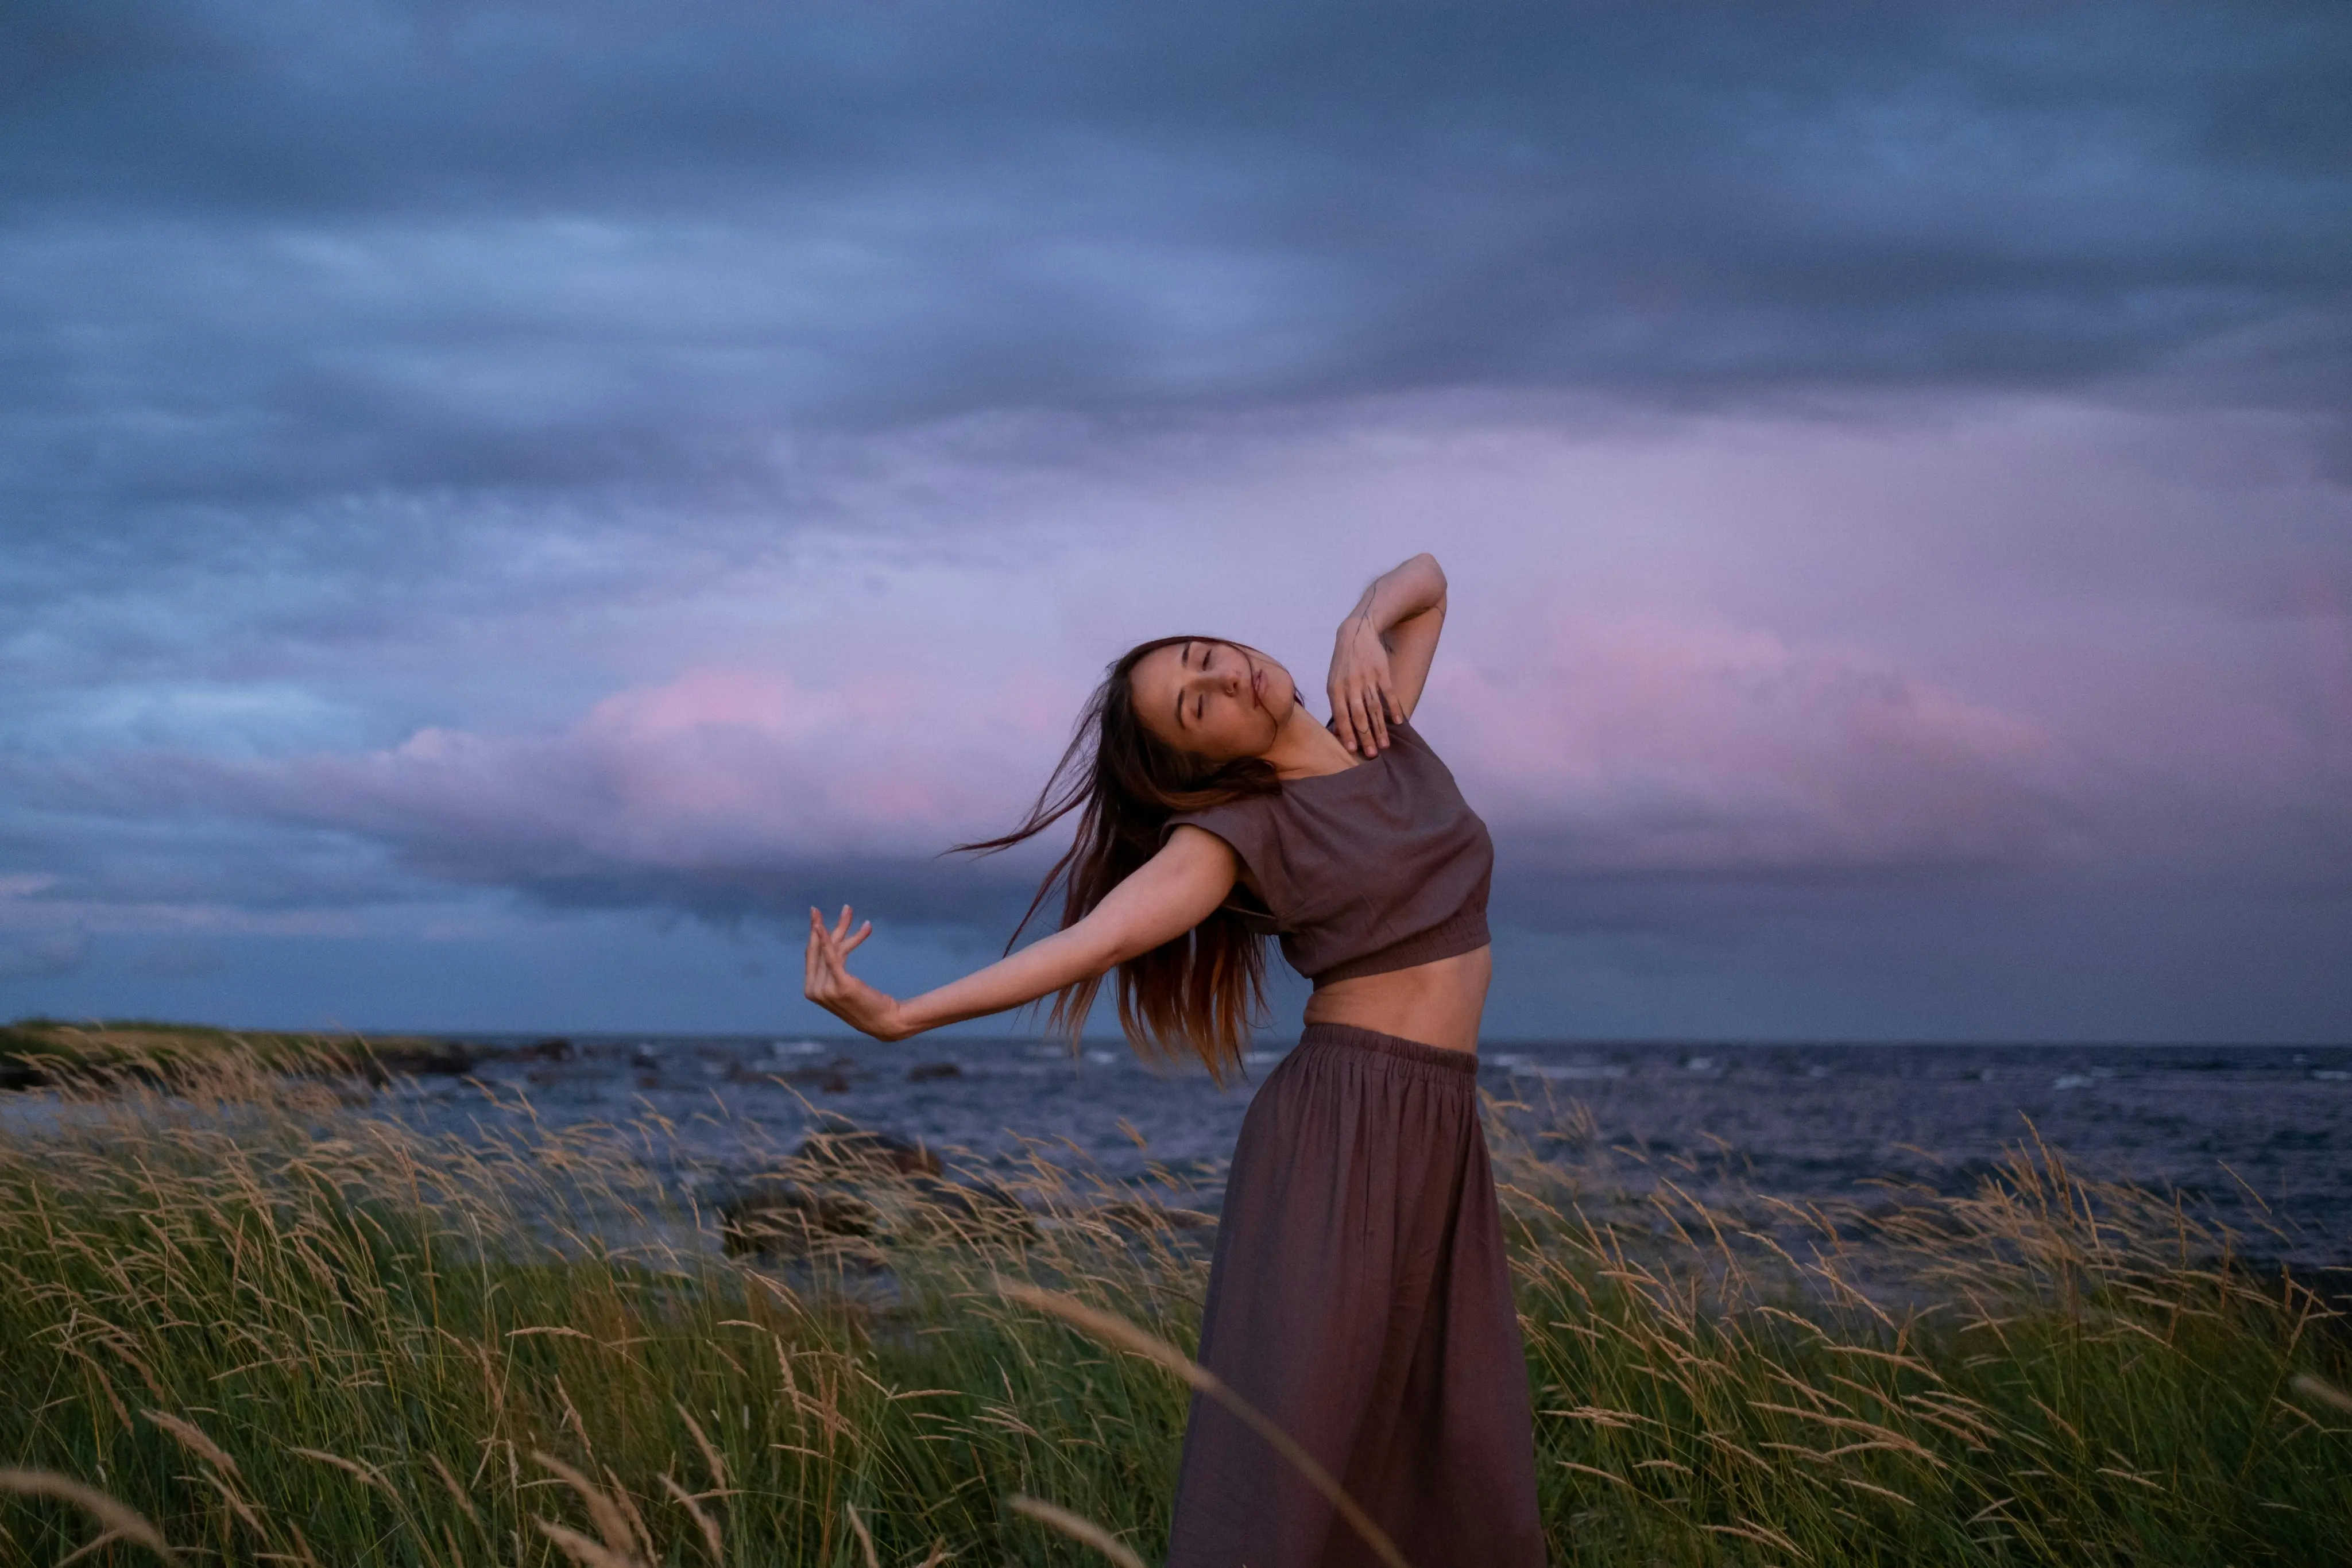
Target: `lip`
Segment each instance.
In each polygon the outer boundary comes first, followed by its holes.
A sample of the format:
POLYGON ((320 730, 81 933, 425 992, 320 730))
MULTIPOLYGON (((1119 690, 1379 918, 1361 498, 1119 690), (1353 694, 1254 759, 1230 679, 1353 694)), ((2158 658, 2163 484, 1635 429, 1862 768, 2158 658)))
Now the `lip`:
POLYGON ((1252 664, 1250 686, 1254 706, 1262 709, 1264 706, 1263 699, 1264 685, 1265 677, 1264 668, 1252 664))

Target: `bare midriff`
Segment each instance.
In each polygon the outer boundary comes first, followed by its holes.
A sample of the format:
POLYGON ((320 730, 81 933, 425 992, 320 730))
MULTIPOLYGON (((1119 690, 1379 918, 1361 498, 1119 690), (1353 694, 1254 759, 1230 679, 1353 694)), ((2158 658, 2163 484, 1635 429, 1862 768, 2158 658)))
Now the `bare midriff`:
POLYGON ((1317 987, 1307 1004, 1303 1019, 1308 1024, 1345 1024, 1442 1048, 1475 1052, 1492 969, 1491 947, 1482 946, 1469 952, 1402 969, 1349 978, 1317 987))

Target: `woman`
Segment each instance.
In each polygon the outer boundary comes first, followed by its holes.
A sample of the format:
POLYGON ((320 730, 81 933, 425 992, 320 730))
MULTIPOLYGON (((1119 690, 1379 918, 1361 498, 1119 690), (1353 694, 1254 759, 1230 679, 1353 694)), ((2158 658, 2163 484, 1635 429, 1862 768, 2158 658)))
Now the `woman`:
MULTIPOLYGON (((1445 581, 1433 558, 1422 554, 1377 580, 1339 628, 1328 678, 1330 726, 1312 719, 1284 667, 1252 647, 1208 637, 1160 638, 1116 662, 1038 803, 1012 834, 963 848, 987 852, 1024 841, 1075 810, 1078 832, 1030 907, 1065 885, 1062 929, 983 969, 919 997, 895 1000, 849 975, 845 961, 872 928, 811 914, 805 994, 864 1032, 887 1040, 1055 996, 1054 1021, 1076 1033, 1106 975, 1116 969, 1118 1016, 1130 1040, 1148 1054, 1196 1053, 1218 1077, 1237 1065, 1263 992, 1265 935, 1314 983, 1300 1043, 1267 1078, 1246 1113, 1223 1207, 1202 1333, 1201 1362, 1317 1457, 1417 1567, 1534 1568, 1543 1563, 1525 1364, 1475 1094, 1475 1040, 1492 967, 1485 914, 1493 850, 1447 771, 1411 727, 1446 612, 1445 581)), ((1328 1501, 1226 1409, 1195 1397, 1187 1433, 1167 1559, 1170 1568, 1331 1568, 1377 1560, 1328 1501)))

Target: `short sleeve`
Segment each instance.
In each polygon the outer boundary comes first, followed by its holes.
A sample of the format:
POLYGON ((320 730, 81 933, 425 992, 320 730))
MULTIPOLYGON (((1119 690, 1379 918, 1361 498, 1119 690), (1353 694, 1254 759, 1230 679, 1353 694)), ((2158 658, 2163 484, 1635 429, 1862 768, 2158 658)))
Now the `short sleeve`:
MULTIPOLYGON (((1282 863, 1274 841, 1275 826, 1269 808, 1279 798, 1272 795, 1246 797, 1200 810, 1174 814, 1161 826, 1160 841, 1163 846, 1176 827, 1188 824, 1212 833, 1227 843, 1238 856, 1270 908, 1279 908, 1283 894, 1277 882, 1282 863)), ((1235 890, 1242 912, 1268 933, 1279 928, 1279 920, 1265 908, 1251 908, 1246 887, 1235 890)))

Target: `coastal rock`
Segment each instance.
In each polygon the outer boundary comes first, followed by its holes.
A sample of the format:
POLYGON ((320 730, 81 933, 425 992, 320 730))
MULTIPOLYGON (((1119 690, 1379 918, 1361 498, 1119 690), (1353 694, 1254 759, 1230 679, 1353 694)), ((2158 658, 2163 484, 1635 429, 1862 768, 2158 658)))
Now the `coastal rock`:
POLYGON ((478 1059, 471 1049, 460 1042, 409 1037, 376 1043, 367 1047, 367 1075, 379 1084, 394 1074, 455 1076, 471 1071, 478 1059))
POLYGON ((969 1177, 953 1181, 919 1177, 908 1183, 917 1204, 906 1213, 908 1233, 929 1240, 1001 1241, 1015 1238, 1034 1239, 1038 1233, 1034 1216, 1015 1195, 991 1181, 969 1177))
POLYGON ((730 1255, 806 1256, 830 1241, 873 1236, 878 1228, 879 1209, 856 1193, 809 1186, 785 1177, 767 1176, 754 1179, 721 1201, 719 1228, 723 1247, 730 1255))
POLYGON ((909 1070, 907 1075, 908 1082, 917 1083, 963 1077, 962 1068, 953 1061, 939 1061, 919 1064, 909 1070))
POLYGON ((991 1243, 1037 1236, 1036 1219, 1013 1194, 986 1181, 955 1181, 919 1174, 845 1186, 780 1175, 758 1176, 723 1197, 718 1205, 722 1244, 730 1254, 796 1259, 860 1242, 883 1245, 991 1243))
POLYGON ((863 1127, 845 1117, 827 1113, 814 1124, 793 1157, 795 1161, 823 1171, 854 1177, 861 1175, 940 1176, 943 1168, 938 1155, 925 1145, 879 1130, 863 1127))
POLYGON ((953 1244, 1035 1236, 1035 1218, 1016 1195, 984 1178, 948 1176, 937 1155, 922 1144, 829 1114, 816 1123, 782 1170, 749 1179, 715 1198, 723 1243, 730 1252, 797 1258, 861 1241, 883 1244, 953 1244))
POLYGON ((550 1037, 530 1044, 513 1048, 504 1053, 507 1060, 521 1062, 569 1062, 578 1055, 577 1049, 569 1039, 559 1037, 550 1037))
POLYGON ((766 1073, 754 1075, 796 1088, 814 1089, 829 1093, 845 1092, 852 1087, 853 1075, 858 1064, 853 1057, 839 1056, 825 1063, 806 1065, 777 1073, 766 1073))

